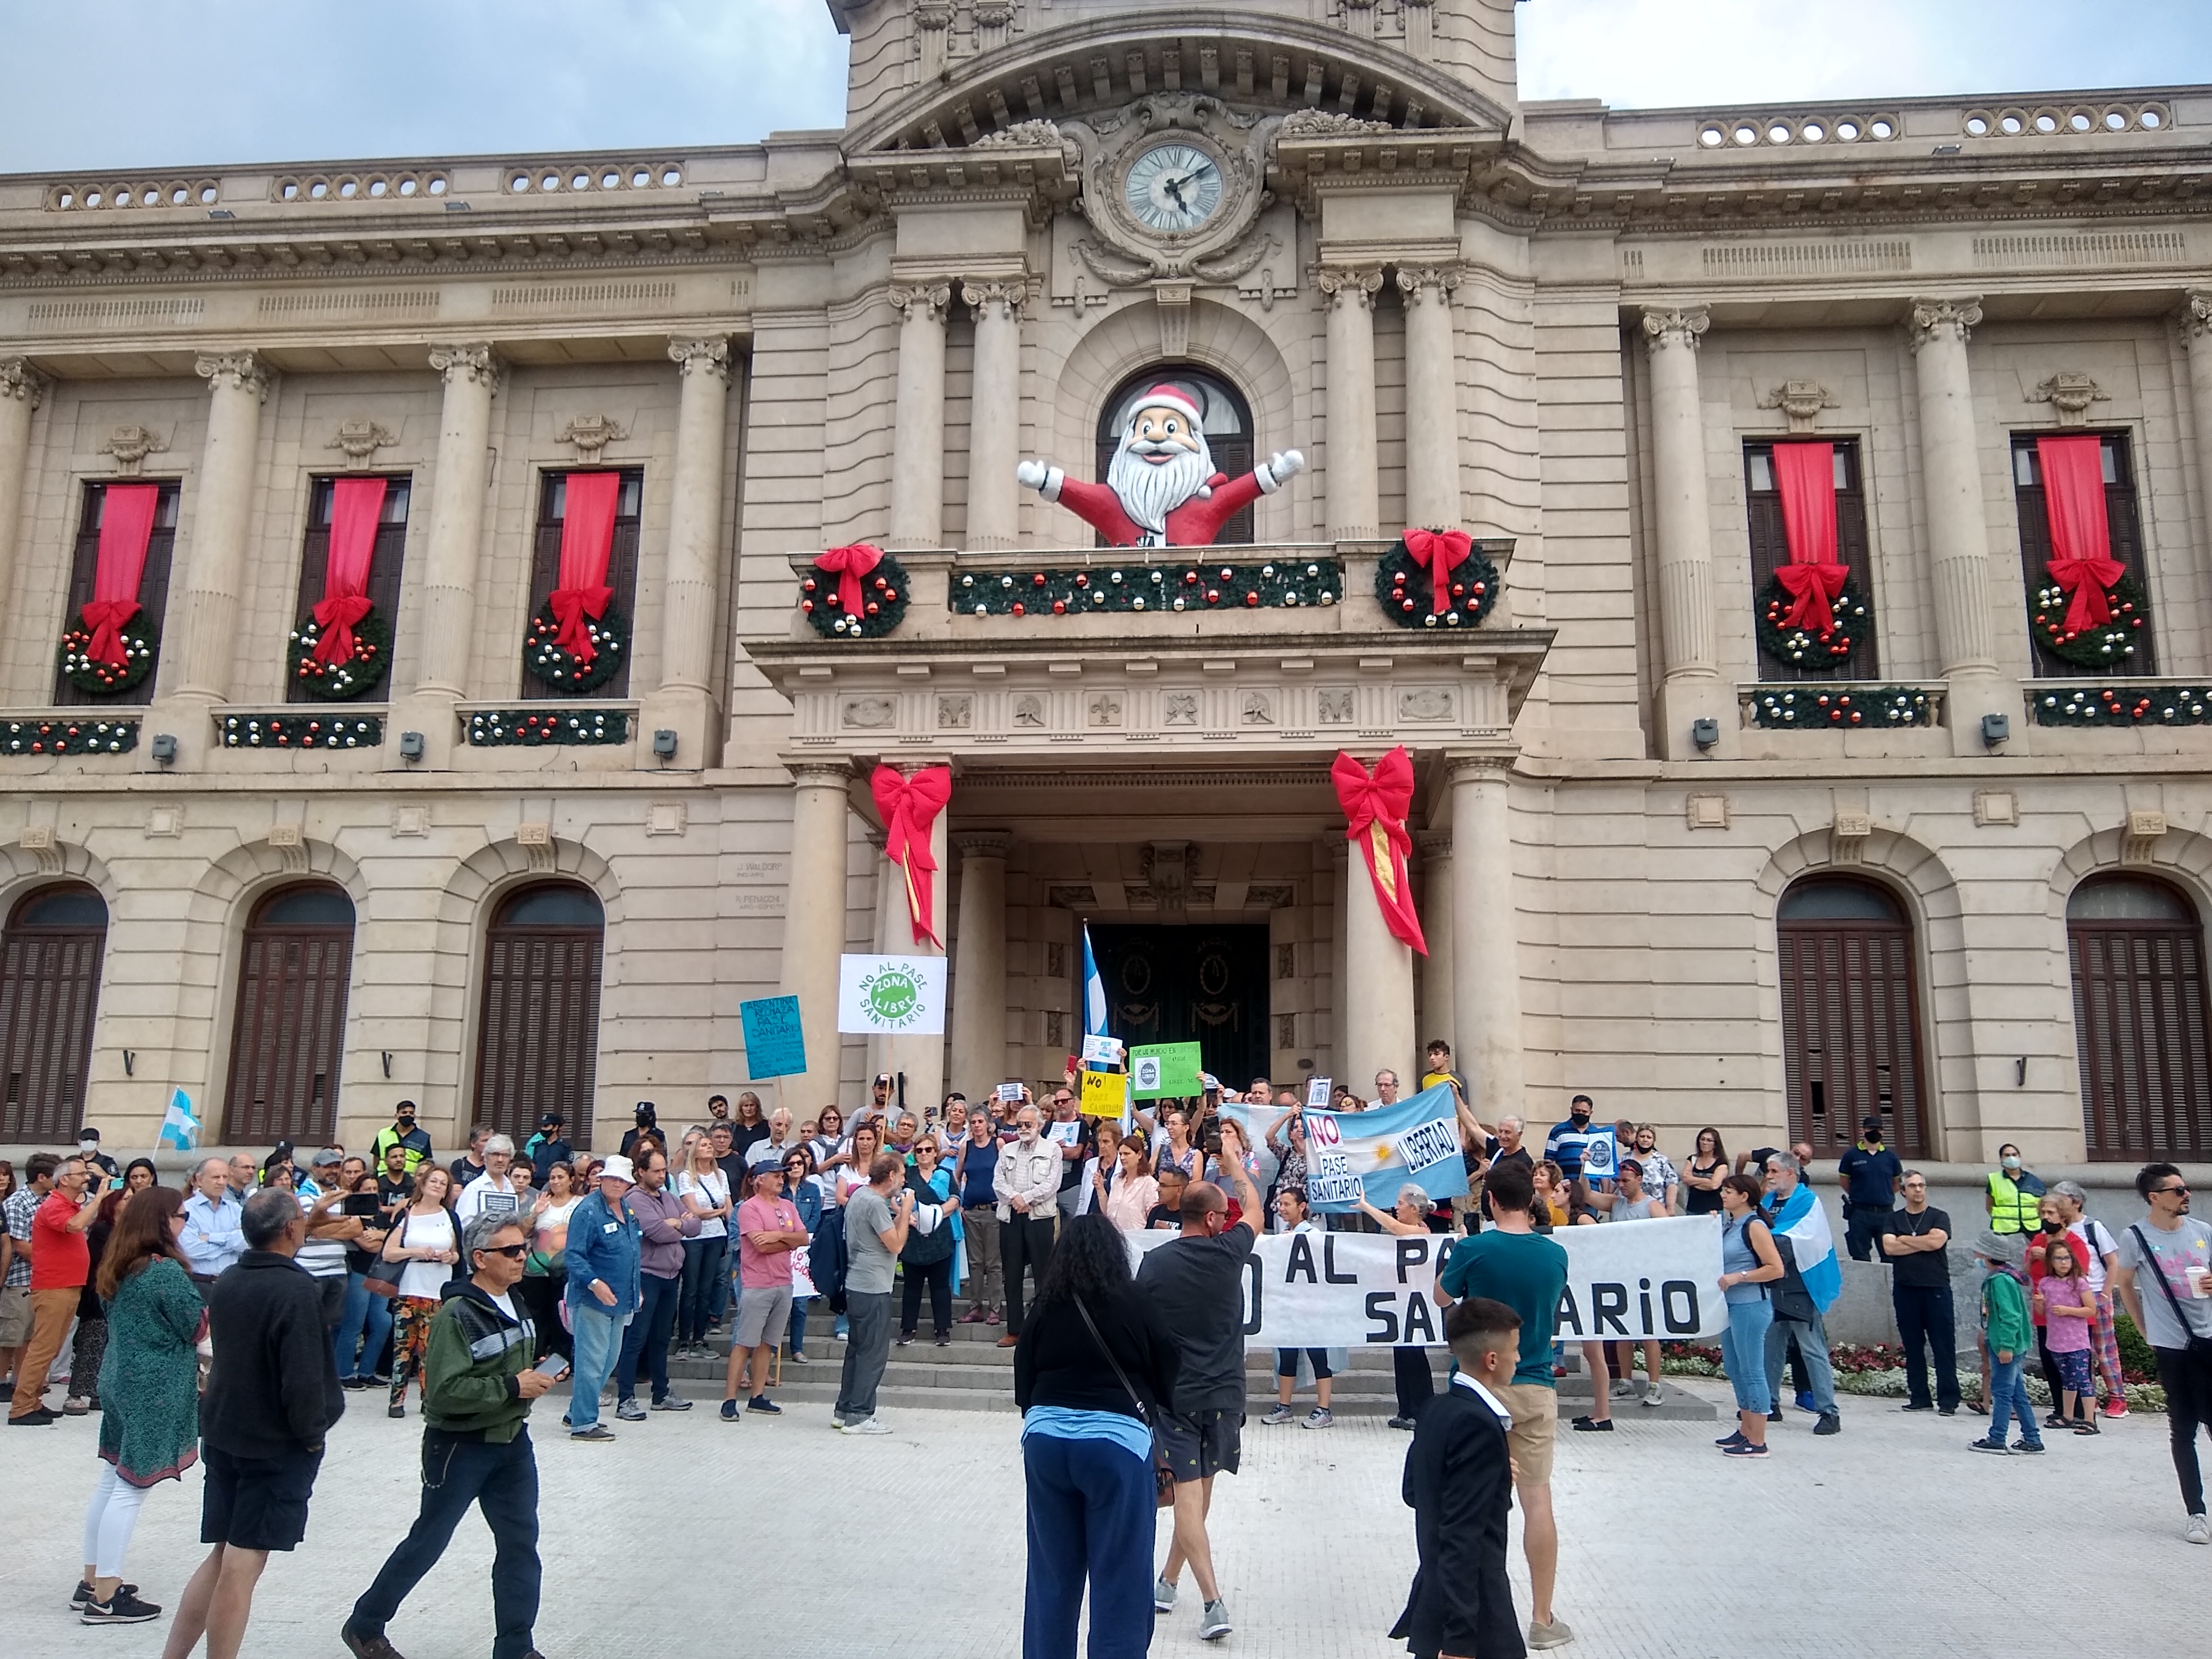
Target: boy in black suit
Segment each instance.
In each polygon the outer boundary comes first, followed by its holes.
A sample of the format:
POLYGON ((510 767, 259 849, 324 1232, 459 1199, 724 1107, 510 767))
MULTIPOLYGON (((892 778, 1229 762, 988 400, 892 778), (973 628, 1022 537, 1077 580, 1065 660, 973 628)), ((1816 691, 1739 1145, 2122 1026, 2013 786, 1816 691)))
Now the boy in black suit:
POLYGON ((1403 1483, 1403 1501, 1415 1510, 1419 1565, 1405 1611, 1389 1635, 1406 1640, 1416 1659, 1524 1659, 1526 1650, 1506 1575, 1506 1553, 1513 1471, 1505 1434, 1511 1418, 1490 1389, 1510 1381, 1517 1359, 1519 1316, 1509 1305, 1490 1299, 1470 1297, 1446 1311, 1443 1331, 1458 1366, 1450 1385, 1423 1410, 1407 1455, 1403 1483))

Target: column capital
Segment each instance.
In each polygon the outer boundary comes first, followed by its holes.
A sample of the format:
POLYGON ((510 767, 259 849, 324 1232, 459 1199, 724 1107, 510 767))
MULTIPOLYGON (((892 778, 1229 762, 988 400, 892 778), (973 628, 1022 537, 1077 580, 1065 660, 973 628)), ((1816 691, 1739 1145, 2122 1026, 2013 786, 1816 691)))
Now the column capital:
POLYGON ((961 298, 981 317, 990 307, 1003 307, 1007 316, 1018 320, 1021 310, 1030 301, 1029 284, 1025 279, 977 278, 962 278, 961 298))
MULTIPOLYGON (((2184 301, 2175 319, 2185 342, 2193 344, 2212 338, 2212 288, 2193 288, 2185 291, 2184 301)), ((4 383, 5 366, 0 366, 0 383, 4 383)))
POLYGON ((1669 347, 1684 347, 1694 351, 1701 344, 1701 337, 1710 327, 1710 313, 1703 304, 1680 307, 1645 309, 1641 315, 1641 325, 1649 349, 1655 351, 1669 347))
POLYGON ((1970 336, 1972 328, 1984 319, 1978 295, 1948 297, 1915 297, 1906 323, 1909 343, 1915 352, 1940 337, 1950 337, 1963 346, 1970 336))
POLYGON ((890 303, 909 322, 919 320, 942 324, 951 300, 951 289, 950 282, 932 284, 913 285, 894 284, 888 290, 890 303))
POLYGON ((1349 303, 1370 309, 1382 284, 1382 273, 1380 264, 1370 267, 1320 267, 1316 273, 1316 284, 1330 304, 1349 303))
POLYGON ((916 26, 923 30, 941 31, 948 29, 953 21, 954 7, 951 0, 917 0, 913 10, 916 26))
POLYGON ((957 832, 951 836, 953 844, 964 858, 1006 859, 1015 838, 1010 830, 990 830, 957 832))
POLYGON ((1471 754, 1448 754, 1446 757, 1447 772, 1453 781, 1506 781, 1517 760, 1516 753, 1488 751, 1471 754))
POLYGON ((430 347, 428 353, 429 366, 439 372, 448 387, 462 382, 486 386, 495 394, 501 389, 505 367, 489 342, 445 343, 430 347))
POLYGON ((15 357, 0 361, 0 398, 26 403, 33 410, 39 407, 51 382, 50 378, 34 368, 25 357, 15 357))
POLYGON ((1412 837, 1424 861, 1432 862, 1450 858, 1454 848, 1453 835, 1449 830, 1426 830, 1415 832, 1412 837))
POLYGON ((198 354, 195 370, 199 376, 210 380, 212 388, 252 391, 258 400, 265 399, 273 375, 250 349, 234 352, 198 354))
POLYGON ((726 337, 673 337, 668 341, 667 350, 670 359, 679 365, 683 374, 687 377, 694 374, 710 374, 726 382, 729 366, 729 342, 726 337))
POLYGON ((1395 272, 1395 284, 1410 305, 1419 305, 1432 293, 1448 308, 1451 301, 1452 292, 1462 283, 1463 274, 1462 268, 1455 264, 1399 268, 1395 272))
POLYGON ((798 787, 832 785, 842 787, 849 782, 853 774, 849 763, 810 760, 785 763, 798 787))

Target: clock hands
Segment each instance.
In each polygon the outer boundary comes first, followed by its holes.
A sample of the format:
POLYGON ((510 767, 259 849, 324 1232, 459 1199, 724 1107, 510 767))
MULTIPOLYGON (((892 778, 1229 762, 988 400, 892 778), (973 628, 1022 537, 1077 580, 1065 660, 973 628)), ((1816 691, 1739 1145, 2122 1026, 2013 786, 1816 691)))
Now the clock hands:
POLYGON ((1178 210, 1187 213, 1190 210, 1190 204, 1185 200, 1182 191, 1183 179, 1174 173, 1164 176, 1162 182, 1163 188, 1173 201, 1178 210))

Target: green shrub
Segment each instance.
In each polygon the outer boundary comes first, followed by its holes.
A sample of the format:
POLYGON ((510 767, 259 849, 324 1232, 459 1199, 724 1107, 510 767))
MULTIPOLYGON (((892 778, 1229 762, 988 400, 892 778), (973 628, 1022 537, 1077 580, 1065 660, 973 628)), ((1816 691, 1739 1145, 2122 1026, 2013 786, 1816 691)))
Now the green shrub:
POLYGON ((2159 1378, 2154 1352, 2124 1310, 2116 1309, 2115 1332, 2124 1376, 2129 1382, 2155 1382, 2159 1378))

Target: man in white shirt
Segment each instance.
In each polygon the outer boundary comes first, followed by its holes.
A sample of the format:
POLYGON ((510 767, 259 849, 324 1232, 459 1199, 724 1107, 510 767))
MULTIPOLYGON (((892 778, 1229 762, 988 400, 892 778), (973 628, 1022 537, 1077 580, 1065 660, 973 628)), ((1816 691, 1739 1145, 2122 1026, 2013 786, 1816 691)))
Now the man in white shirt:
POLYGON ((794 1139, 792 1115, 788 1109, 780 1107, 769 1115, 768 1136, 754 1143, 744 1155, 748 1170, 769 1164, 781 1171, 785 1160, 798 1144, 794 1139))
POLYGON ((1000 1151, 994 1175, 994 1191, 1000 1228, 1002 1263, 1006 1284, 1006 1334, 998 1340, 1000 1347, 1015 1346, 1024 1319, 1022 1277, 1025 1266, 1035 1273, 1039 1286, 1055 1239, 1056 1205, 1064 1161, 1060 1146, 1042 1137, 1041 1115, 1034 1105, 1024 1105, 1016 1116, 1017 1139, 1000 1151))
POLYGON ((493 1134, 484 1141, 482 1152, 485 1172, 465 1184, 455 1206, 455 1222, 464 1229, 479 1216, 488 1214, 519 1214, 521 1206, 520 1195, 509 1172, 515 1155, 513 1140, 505 1134, 493 1134))

